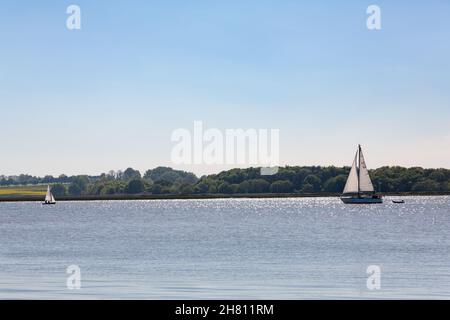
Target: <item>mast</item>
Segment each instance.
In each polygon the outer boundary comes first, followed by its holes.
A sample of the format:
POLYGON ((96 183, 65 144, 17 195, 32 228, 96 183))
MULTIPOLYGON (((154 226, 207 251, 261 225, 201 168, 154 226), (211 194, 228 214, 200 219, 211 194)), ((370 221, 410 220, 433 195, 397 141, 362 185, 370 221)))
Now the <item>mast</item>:
POLYGON ((361 146, 359 143, 358 148, 358 152, 357 150, 358 156, 358 171, 357 169, 358 177, 358 197, 360 194, 360 177, 361 161, 361 146))

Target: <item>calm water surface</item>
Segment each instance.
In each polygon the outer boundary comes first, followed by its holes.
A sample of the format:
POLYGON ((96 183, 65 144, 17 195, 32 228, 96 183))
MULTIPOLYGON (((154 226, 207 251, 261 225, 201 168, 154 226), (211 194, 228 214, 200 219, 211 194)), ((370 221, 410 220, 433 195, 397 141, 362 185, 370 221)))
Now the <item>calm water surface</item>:
POLYGON ((0 299, 49 299, 53 298, 72 299, 134 298, 141 299, 267 299, 344 298, 348 299, 409 298, 450 299, 450 197, 408 197, 405 204, 393 205, 388 198, 383 205, 355 206, 343 205, 335 198, 299 199, 270 199, 134 201, 61 202, 54 206, 43 206, 39 203, 0 203, 0 299), (378 265, 381 269, 381 290, 368 291, 366 270, 369 265, 378 265), (78 265, 81 269, 81 290, 69 290, 66 285, 68 265, 78 265))

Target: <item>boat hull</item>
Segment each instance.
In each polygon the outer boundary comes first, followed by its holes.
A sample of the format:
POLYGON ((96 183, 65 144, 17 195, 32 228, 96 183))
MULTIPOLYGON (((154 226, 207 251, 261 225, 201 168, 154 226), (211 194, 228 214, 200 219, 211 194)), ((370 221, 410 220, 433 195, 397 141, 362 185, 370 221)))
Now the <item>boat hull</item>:
POLYGON ((42 205, 54 205, 57 203, 55 202, 43 202, 42 205))
POLYGON ((341 201, 346 204, 379 204, 383 203, 383 199, 380 197, 341 197, 341 201))

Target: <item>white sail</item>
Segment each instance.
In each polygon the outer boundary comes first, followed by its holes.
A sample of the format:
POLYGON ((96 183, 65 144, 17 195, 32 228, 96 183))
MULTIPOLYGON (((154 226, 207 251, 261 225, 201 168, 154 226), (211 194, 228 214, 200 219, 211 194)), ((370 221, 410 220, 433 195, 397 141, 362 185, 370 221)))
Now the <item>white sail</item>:
POLYGON ((375 194, 373 185, 371 180, 369 174, 362 151, 361 146, 359 146, 348 178, 341 199, 345 204, 376 204, 383 203, 382 196, 375 194))
POLYGON ((50 191, 50 186, 48 186, 46 195, 45 200, 45 202, 52 202, 52 197, 53 197, 50 191))
POLYGON ((357 152, 349 175, 343 192, 345 194, 351 194, 358 193, 359 191, 358 170, 357 166, 357 162, 358 152, 357 152))
POLYGON ((48 186, 46 195, 45 199, 45 203, 49 203, 52 204, 56 202, 54 197, 52 193, 51 192, 50 186, 48 186))
POLYGON ((374 192, 374 188, 371 180, 369 174, 365 161, 363 154, 361 149, 359 149, 359 157, 360 161, 359 168, 359 188, 360 192, 374 192))

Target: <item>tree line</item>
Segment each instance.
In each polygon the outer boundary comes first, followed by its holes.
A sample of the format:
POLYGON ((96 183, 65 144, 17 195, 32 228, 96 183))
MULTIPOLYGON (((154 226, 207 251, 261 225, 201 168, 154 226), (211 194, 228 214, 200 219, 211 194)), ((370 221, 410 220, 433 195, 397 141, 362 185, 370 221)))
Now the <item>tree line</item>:
MULTIPOLYGON (((341 193, 344 188, 350 167, 288 166, 279 168, 278 173, 268 176, 260 175, 260 168, 234 169, 211 175, 206 175, 199 178, 192 173, 165 167, 159 167, 149 170, 142 174, 137 170, 130 168, 123 171, 112 171, 96 176, 81 175, 75 176, 60 175, 59 177, 47 176, 41 178, 23 174, 18 176, 0 176, 0 186, 51 184, 55 196, 109 195, 132 194, 176 195, 213 194, 247 194, 270 193, 301 193, 305 194, 326 193, 341 193)), ((382 193, 391 192, 450 192, 450 170, 444 169, 405 168, 397 167, 383 167, 370 171, 375 190, 382 193)))

